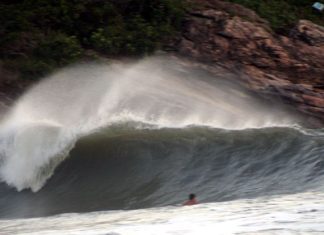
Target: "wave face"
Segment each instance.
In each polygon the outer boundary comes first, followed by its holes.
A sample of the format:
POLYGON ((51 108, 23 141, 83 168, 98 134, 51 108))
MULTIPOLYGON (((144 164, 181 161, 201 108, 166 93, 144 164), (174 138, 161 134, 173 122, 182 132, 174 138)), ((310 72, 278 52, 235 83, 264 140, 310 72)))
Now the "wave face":
MULTIPOLYGON (((173 203, 179 200, 178 193, 199 189, 201 183, 206 187, 205 200, 222 200, 251 195, 250 188, 255 186, 255 195, 264 191, 256 178, 247 185, 246 194, 242 188, 236 192, 225 187, 236 188, 245 182, 238 180, 260 165, 249 165, 246 161, 270 161, 266 164, 275 164, 279 175, 281 165, 277 158, 292 159, 315 148, 310 140, 306 141, 308 147, 294 146, 294 142, 305 137, 285 136, 285 131, 275 131, 269 127, 287 127, 290 133, 297 120, 276 105, 266 103, 250 94, 235 83, 235 75, 216 67, 217 77, 192 67, 190 63, 173 58, 162 58, 154 57, 135 63, 124 64, 118 63, 110 65, 84 64, 68 68, 49 77, 31 89, 20 99, 0 125, 0 176, 3 183, 1 187, 1 202, 7 210, 1 212, 12 216, 38 215, 72 211, 84 211, 108 208, 112 209, 145 207, 173 203), (211 178, 220 179, 219 185, 210 182, 211 178), (276 142, 277 134, 281 139, 283 143, 276 142), (12 200, 12 205, 7 205, 6 200, 12 200), (271 140, 264 130, 270 131, 271 140), (220 196, 219 186, 225 194, 220 196), (254 141, 246 145, 245 141, 254 141), (282 151, 287 151, 280 158, 282 151), (34 205, 32 211, 29 205, 34 205), (233 179, 233 186, 229 183, 233 179)), ((270 174, 265 167, 263 174, 270 174)), ((281 185, 286 181, 279 177, 281 185)), ((285 186, 282 191, 290 191, 285 186)))
POLYGON ((44 216, 59 213, 122 209, 131 209, 174 205, 183 202, 189 193, 195 192, 201 202, 214 202, 281 194, 289 194, 314 190, 322 190, 324 179, 324 163, 323 159, 324 149, 324 133, 319 131, 312 134, 303 134, 297 130, 289 128, 272 128, 241 130, 232 130, 212 129, 204 127, 192 127, 177 129, 166 128, 153 130, 132 128, 135 124, 128 123, 105 129, 82 138, 77 142, 69 157, 56 169, 55 173, 43 188, 36 193, 25 190, 21 192, 11 189, 5 184, 0 184, 0 196, 1 217, 15 217, 44 216))

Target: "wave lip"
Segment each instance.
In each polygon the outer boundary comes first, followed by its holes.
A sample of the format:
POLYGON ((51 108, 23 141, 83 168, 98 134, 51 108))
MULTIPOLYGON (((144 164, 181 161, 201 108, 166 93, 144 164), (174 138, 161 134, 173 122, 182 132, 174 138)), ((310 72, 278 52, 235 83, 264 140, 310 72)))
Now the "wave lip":
POLYGON ((68 154, 69 150, 72 150, 74 140, 68 140, 66 135, 61 127, 47 123, 27 123, 23 125, 18 126, 6 133, 6 142, 1 144, 2 154, 2 163, 0 169, 1 177, 8 185, 16 187, 18 191, 20 191, 25 188, 31 188, 34 192, 38 191, 52 174, 55 168, 68 154))

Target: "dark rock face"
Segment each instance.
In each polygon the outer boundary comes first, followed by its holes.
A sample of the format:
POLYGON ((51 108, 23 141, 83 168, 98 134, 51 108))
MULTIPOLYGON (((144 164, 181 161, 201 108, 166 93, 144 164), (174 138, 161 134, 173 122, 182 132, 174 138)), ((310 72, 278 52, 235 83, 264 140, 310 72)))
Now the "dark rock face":
POLYGON ((298 111, 311 116, 316 120, 316 125, 321 122, 324 126, 324 28, 302 19, 286 36, 278 35, 272 31, 266 21, 260 18, 252 11, 238 5, 217 0, 195 0, 198 6, 189 12, 178 41, 174 47, 175 51, 182 56, 188 57, 200 62, 212 64, 219 64, 231 70, 238 71, 243 85, 254 92, 271 97, 275 96, 296 107, 298 111))
POLYGON ((292 32, 292 37, 299 39, 307 43, 312 46, 320 46, 318 47, 324 46, 324 42, 323 27, 316 25, 309 21, 305 20, 300 20, 296 27, 292 32))

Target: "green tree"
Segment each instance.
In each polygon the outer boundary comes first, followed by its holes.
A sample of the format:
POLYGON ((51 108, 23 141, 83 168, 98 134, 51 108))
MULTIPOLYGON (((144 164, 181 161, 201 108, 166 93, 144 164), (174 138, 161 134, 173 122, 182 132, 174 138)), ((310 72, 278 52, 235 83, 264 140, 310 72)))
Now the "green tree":
POLYGON ((72 63, 83 56, 84 51, 91 50, 100 54, 113 55, 140 55, 150 53, 157 49, 162 41, 178 29, 185 10, 184 0, 173 1, 169 0, 52 0, 30 0, 26 1, 20 0, 3 0, 0 4, 0 19, 2 23, 0 30, 0 59, 7 68, 20 71, 24 77, 31 77, 36 78, 57 68, 72 63))

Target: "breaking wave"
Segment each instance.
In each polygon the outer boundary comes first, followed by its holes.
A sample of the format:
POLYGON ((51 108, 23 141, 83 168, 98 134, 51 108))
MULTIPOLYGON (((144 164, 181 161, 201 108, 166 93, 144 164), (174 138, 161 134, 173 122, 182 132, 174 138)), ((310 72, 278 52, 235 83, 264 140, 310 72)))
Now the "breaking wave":
POLYGON ((276 105, 269 104, 253 96, 233 82, 235 75, 220 69, 217 77, 193 68, 185 62, 172 58, 149 58, 135 63, 116 63, 111 65, 95 64, 82 64, 65 69, 45 79, 26 93, 17 103, 0 126, 0 175, 2 182, 0 192, 12 201, 9 206, 2 198, 0 203, 6 216, 43 215, 61 212, 84 211, 103 209, 122 209, 164 205, 178 202, 184 193, 194 190, 199 192, 204 201, 222 200, 261 195, 268 193, 286 193, 313 186, 315 176, 322 176, 322 131, 306 134, 295 128, 297 120, 276 105), (31 207, 38 208, 36 204, 42 204, 42 211, 25 209, 31 207), (36 194, 24 189, 32 189, 36 194))

